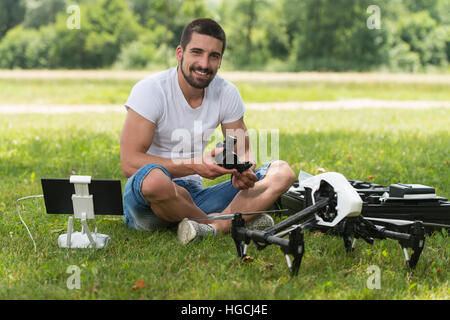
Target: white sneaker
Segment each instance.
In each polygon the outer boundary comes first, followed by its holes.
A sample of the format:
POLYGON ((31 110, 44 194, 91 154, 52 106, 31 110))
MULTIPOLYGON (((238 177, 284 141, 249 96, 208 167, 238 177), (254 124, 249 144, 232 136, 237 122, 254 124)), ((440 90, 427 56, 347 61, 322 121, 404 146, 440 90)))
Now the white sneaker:
POLYGON ((274 221, 272 217, 270 215, 263 213, 265 214, 260 214, 256 217, 246 222, 246 228, 250 230, 263 230, 274 225, 274 221))
POLYGON ((211 235, 216 236, 216 229, 212 225, 199 223, 195 221, 184 218, 178 225, 177 235, 178 239, 182 244, 186 244, 197 238, 202 238, 206 236, 211 235))

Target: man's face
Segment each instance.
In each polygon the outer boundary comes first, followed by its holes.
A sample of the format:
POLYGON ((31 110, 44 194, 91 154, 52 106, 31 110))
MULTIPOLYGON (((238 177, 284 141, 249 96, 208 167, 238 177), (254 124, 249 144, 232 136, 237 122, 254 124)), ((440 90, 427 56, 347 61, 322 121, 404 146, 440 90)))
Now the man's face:
POLYGON ((208 86, 213 79, 220 67, 222 56, 222 48, 223 44, 221 40, 215 38, 207 35, 203 35, 195 32, 192 35, 191 41, 187 44, 184 51, 179 45, 176 52, 177 59, 179 63, 180 68, 185 80, 193 87, 198 89, 202 89, 208 86))

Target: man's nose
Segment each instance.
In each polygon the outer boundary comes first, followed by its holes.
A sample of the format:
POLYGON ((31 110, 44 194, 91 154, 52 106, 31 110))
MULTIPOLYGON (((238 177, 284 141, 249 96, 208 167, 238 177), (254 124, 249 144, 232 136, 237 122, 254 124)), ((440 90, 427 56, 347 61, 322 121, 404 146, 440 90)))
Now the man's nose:
POLYGON ((201 56, 198 62, 200 67, 203 69, 208 69, 209 61, 209 56, 206 54, 205 54, 201 56))

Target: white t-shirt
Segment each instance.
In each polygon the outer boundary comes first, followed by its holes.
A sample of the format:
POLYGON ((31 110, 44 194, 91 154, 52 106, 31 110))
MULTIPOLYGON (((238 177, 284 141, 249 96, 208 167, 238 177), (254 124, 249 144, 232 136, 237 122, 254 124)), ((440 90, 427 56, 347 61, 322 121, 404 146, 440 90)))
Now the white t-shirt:
MULTIPOLYGON (((177 68, 175 67, 152 75, 138 82, 132 89, 129 97, 125 105, 156 125, 153 141, 146 154, 172 159, 200 157, 209 141, 211 136, 219 124, 236 121, 244 115, 245 109, 242 99, 238 90, 234 85, 221 77, 216 75, 205 90, 202 105, 194 109, 187 102, 178 83, 177 68)), ((191 175, 184 178, 202 181, 200 175, 191 175)))

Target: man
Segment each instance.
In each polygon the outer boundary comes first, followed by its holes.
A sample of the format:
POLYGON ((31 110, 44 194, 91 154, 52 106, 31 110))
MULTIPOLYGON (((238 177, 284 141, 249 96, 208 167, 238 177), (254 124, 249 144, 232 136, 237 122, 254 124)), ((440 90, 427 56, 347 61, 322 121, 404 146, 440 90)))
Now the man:
MULTIPOLYGON (((269 208, 279 196, 291 186, 295 179, 295 174, 284 161, 273 161, 255 170, 255 165, 241 173, 234 169, 226 169, 214 163, 214 155, 224 149, 217 149, 202 154, 213 130, 221 124, 223 134, 235 135, 239 132, 248 132, 243 119, 244 105, 236 87, 216 74, 221 64, 226 42, 225 33, 217 23, 209 19, 198 19, 185 26, 179 46, 175 49, 178 67, 158 73, 138 82, 133 88, 126 105, 128 112, 121 136, 121 163, 124 174, 129 179, 124 189, 124 221, 129 227, 149 231, 178 224, 178 239, 185 244, 194 239, 229 231, 231 227, 231 220, 191 220, 191 218, 204 218, 213 213, 226 214, 237 212, 252 212, 269 208), (232 179, 213 187, 203 188, 202 178, 214 179, 225 174, 232 174, 232 179)), ((272 218, 267 215, 245 216, 248 228, 265 228, 273 224, 272 218)), ((245 147, 239 156, 241 161, 254 161, 249 144, 248 135, 244 135, 245 147)))

